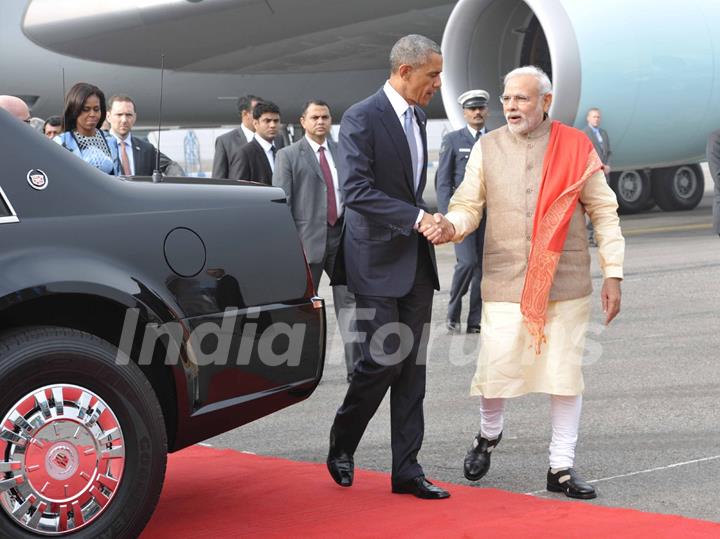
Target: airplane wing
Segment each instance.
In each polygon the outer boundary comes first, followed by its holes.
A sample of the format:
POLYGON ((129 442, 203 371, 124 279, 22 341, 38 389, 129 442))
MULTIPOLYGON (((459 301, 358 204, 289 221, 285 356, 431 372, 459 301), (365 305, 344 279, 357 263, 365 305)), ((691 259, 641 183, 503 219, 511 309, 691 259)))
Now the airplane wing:
POLYGON ((99 2, 95 0, 32 0, 22 21, 25 34, 38 45, 62 54, 98 61, 141 67, 158 67, 160 53, 165 53, 165 66, 176 71, 236 74, 266 74, 315 73, 386 69, 389 49, 398 38, 407 33, 420 33, 441 42, 444 27, 454 2, 446 0, 375 0, 330 2, 323 0, 141 0, 118 2, 99 2))
MULTIPOLYGON (((430 118, 448 117, 455 126, 464 124, 456 96, 469 89, 484 88, 492 95, 488 125, 492 127, 505 123, 497 96, 502 92, 504 74, 520 65, 537 64, 550 74, 555 88, 551 116, 574 126, 584 126, 587 108, 598 107, 603 110, 603 126, 613 138, 613 167, 617 169, 670 166, 702 160, 706 135, 720 124, 720 45, 710 21, 720 20, 720 2, 709 0, 663 1, 661 10, 655 0, 588 2, 584 0, 215 0, 127 0, 122 2, 89 0, 26 0, 21 39, 7 38, 6 26, 18 23, 3 15, 0 42, 4 50, 13 50, 22 39, 53 53, 54 64, 73 64, 67 80, 79 81, 76 71, 109 91, 133 93, 144 103, 156 102, 157 85, 152 83, 163 52, 167 69, 165 105, 168 125, 209 125, 235 122, 233 102, 237 96, 252 93, 279 103, 285 121, 295 121, 305 100, 318 97, 331 103, 336 120, 347 107, 376 90, 387 77, 387 56, 392 43, 401 35, 418 32, 443 43, 444 61, 442 98, 435 97, 427 111, 430 118), (82 58, 86 64, 70 63, 72 58, 82 58), (669 39, 682 29, 682 38, 669 39), (115 69, 107 64, 129 66, 115 69)), ((0 72, 12 74, 13 61, 0 59, 0 72)), ((143 109, 141 117, 151 122, 153 110, 143 109)), ((1 3, 0 10, 20 4, 21 0, 1 3)))

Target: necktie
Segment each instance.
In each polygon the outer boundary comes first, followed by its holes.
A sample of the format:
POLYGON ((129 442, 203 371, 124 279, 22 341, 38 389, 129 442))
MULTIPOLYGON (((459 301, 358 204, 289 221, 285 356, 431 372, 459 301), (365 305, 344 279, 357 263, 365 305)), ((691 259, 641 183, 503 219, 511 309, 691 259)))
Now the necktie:
POLYGON ((334 185, 332 175, 328 161, 325 155, 325 149, 322 145, 319 149, 319 162, 323 177, 327 187, 326 191, 327 203, 327 221, 330 226, 334 226, 337 222, 338 218, 334 185))
POLYGON ((273 163, 275 162, 276 152, 277 154, 277 149, 273 143, 271 146, 272 159, 273 163))
POLYGON ((476 142, 480 137, 482 133, 479 129, 477 132, 476 130, 475 138, 474 138, 476 142))
POLYGON ((128 176, 132 175, 132 173, 126 149, 126 141, 120 141, 119 143, 120 149, 121 167, 122 165, 123 175, 128 176))
POLYGON ((413 176, 413 184, 416 192, 418 187, 418 156, 417 147, 413 124, 413 107, 408 107, 405 112, 404 128, 410 151, 411 157, 413 176))

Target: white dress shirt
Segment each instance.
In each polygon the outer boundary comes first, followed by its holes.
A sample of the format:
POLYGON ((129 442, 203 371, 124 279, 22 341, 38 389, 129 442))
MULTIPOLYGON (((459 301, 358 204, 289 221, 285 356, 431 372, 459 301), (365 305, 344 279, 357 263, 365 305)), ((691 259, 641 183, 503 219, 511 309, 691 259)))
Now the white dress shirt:
POLYGON ((119 134, 115 133, 112 129, 110 133, 114 138, 116 140, 118 153, 118 159, 121 159, 121 150, 120 145, 124 144, 125 145, 129 163, 130 167, 130 175, 135 175, 135 168, 133 150, 131 140, 131 136, 130 132, 125 139, 122 139, 119 134))
POLYGON ((247 142, 250 142, 254 137, 255 133, 249 129, 243 124, 240 125, 241 130, 245 136, 247 142))
POLYGON ((327 143, 327 140, 321 145, 311 139, 309 136, 305 135, 306 140, 312 149, 317 160, 320 161, 320 155, 319 151, 320 147, 325 148, 325 153, 330 169, 335 193, 336 209, 338 218, 343 214, 343 205, 341 199, 341 193, 339 187, 338 175, 334 160, 327 143))
MULTIPOLYGON (((411 106, 390 84, 389 79, 384 85, 383 90, 388 98, 398 118, 401 127, 404 132, 405 118, 405 112, 411 106)), ((422 167, 426 165, 423 158, 424 154, 420 129, 414 112, 412 118, 412 122, 417 149, 418 163, 418 170, 414 171, 416 183, 419 185, 422 167)), ((424 214, 424 210, 420 210, 415 226, 417 227, 424 214)))
MULTIPOLYGON (((473 139, 475 139, 476 135, 478 131, 473 128, 469 125, 467 125, 467 128, 473 139)), ((481 136, 485 134, 486 134, 486 128, 484 127, 480 130, 481 136)))
POLYGON ((274 172, 274 157, 272 152, 273 144, 272 142, 269 142, 260 136, 254 133, 254 139, 257 140, 260 145, 264 151, 270 165, 272 172, 274 172))

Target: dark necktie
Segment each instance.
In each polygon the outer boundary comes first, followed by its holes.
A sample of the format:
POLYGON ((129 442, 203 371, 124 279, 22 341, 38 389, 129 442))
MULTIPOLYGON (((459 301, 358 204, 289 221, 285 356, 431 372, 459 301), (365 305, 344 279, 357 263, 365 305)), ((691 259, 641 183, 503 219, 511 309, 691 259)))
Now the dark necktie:
POLYGON ((327 206, 327 221, 330 226, 333 226, 337 223, 338 217, 336 202, 335 190, 332 175, 328 161, 325 155, 325 149, 322 145, 319 149, 319 163, 327 189, 326 188, 327 206))
POLYGON ((481 135, 482 134, 480 130, 477 130, 474 139, 477 142, 481 135))
POLYGON ((271 146, 272 159, 273 163, 275 162, 276 152, 277 154, 277 149, 273 143, 271 146))

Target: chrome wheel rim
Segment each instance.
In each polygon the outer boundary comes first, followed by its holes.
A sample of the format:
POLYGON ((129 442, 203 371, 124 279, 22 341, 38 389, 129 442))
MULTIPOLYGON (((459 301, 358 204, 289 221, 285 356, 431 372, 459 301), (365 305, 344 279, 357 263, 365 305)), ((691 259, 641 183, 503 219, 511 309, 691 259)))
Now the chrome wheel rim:
POLYGON ((698 180, 694 170, 686 166, 682 166, 677 169, 673 178, 673 190, 678 199, 687 200, 693 197, 698 188, 698 180))
POLYGON ((122 479, 125 462, 125 443, 121 427, 113 411, 100 397, 88 389, 68 384, 55 384, 38 389, 26 395, 12 406, 0 425, 0 504, 11 519, 22 527, 42 535, 57 536, 76 531, 95 521, 108 507, 122 479))
POLYGON ((642 180, 639 174, 635 171, 625 171, 620 176, 618 180, 618 191, 622 199, 627 202, 636 202, 640 198, 642 191, 642 180))

